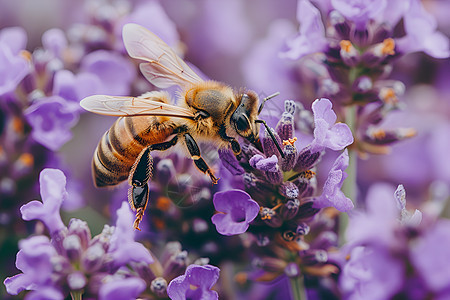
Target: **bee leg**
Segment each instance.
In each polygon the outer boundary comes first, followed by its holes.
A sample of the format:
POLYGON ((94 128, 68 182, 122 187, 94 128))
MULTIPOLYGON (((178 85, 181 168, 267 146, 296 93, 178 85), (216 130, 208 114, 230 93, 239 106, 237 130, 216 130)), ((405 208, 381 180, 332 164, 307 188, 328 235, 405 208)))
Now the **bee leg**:
POLYGON ((240 159, 241 149, 240 145, 235 138, 227 136, 225 126, 222 126, 219 131, 219 134, 221 138, 225 141, 229 142, 232 150, 234 154, 237 158, 238 160, 240 159))
POLYGON ((144 148, 138 156, 135 162, 130 171, 128 181, 130 185, 130 188, 128 192, 128 197, 131 208, 136 211, 136 219, 134 223, 134 228, 140 231, 139 224, 142 219, 146 207, 148 202, 149 192, 148 181, 152 174, 153 160, 150 154, 151 146, 144 148))
POLYGON ((149 192, 148 181, 152 175, 153 161, 150 152, 154 150, 164 151, 176 144, 178 140, 178 136, 176 136, 169 141, 149 146, 143 149, 137 158, 133 166, 132 166, 128 180, 130 187, 128 194, 129 202, 131 206, 136 212, 136 217, 133 227, 139 231, 139 224, 142 219, 148 202, 149 192))
POLYGON ((200 171, 204 173, 209 175, 214 185, 218 183, 218 178, 215 177, 212 170, 210 168, 206 163, 202 157, 201 158, 200 150, 196 142, 193 138, 189 133, 185 133, 184 136, 187 147, 192 159, 193 159, 196 166, 200 171))

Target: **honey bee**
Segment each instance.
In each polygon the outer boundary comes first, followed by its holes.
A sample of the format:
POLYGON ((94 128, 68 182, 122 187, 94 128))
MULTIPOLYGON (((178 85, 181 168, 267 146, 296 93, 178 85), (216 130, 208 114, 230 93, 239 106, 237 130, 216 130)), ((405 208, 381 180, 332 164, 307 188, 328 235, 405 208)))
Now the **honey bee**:
MULTIPOLYGON (((229 147, 237 157, 241 152, 241 147, 235 137, 240 136, 252 143, 257 142, 260 122, 268 128, 264 121, 257 119, 265 100, 258 108, 259 100, 257 94, 252 91, 244 91, 236 92, 224 83, 202 79, 162 40, 144 27, 136 24, 126 24, 123 28, 123 40, 128 54, 133 58, 141 60, 140 69, 146 79, 159 88, 165 88, 175 85, 181 87, 179 105, 173 105, 168 93, 164 91, 152 91, 138 97, 95 95, 84 98, 80 104, 84 109, 95 113, 119 117, 101 139, 95 151, 92 164, 94 183, 98 187, 115 185, 127 179, 130 186, 129 193, 129 201, 132 208, 137 213, 133 228, 138 229, 148 202, 149 192, 148 182, 152 172, 152 160, 151 151, 164 151, 180 143, 184 145, 198 169, 209 176, 213 184, 217 184, 218 179, 202 157, 196 140, 202 140, 213 143, 218 147, 229 147)), ((280 146, 276 144, 281 154, 280 146)))

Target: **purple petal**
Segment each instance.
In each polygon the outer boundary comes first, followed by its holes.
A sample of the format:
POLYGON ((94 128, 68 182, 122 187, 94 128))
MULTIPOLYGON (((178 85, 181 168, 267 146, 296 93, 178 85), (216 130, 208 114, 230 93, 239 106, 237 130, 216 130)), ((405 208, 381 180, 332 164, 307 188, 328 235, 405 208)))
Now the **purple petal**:
POLYGON ((58 28, 54 28, 46 31, 42 36, 42 44, 45 49, 53 53, 56 57, 61 58, 64 50, 68 47, 68 42, 66 37, 64 31, 58 28))
POLYGON ((34 236, 25 240, 21 240, 19 243, 20 250, 17 254, 16 261, 16 267, 24 273, 22 273, 5 279, 4 283, 9 294, 17 295, 19 293, 24 290, 29 290, 37 285, 42 284, 49 283, 53 268, 51 257, 56 255, 56 251, 46 236, 34 236))
POLYGON ((186 270, 185 274, 177 277, 170 282, 167 289, 167 292, 171 300, 193 299, 206 300, 218 299, 218 293, 210 290, 219 278, 220 269, 214 266, 208 265, 203 266, 195 265, 190 265, 186 270), (195 287, 197 289, 191 289, 191 286, 195 287))
POLYGON ((136 75, 135 67, 133 65, 130 60, 129 60, 115 52, 103 50, 99 50, 92 52, 84 57, 81 63, 81 72, 91 73, 97 76, 101 80, 102 85, 97 92, 101 94, 116 95, 118 96, 123 95, 128 95, 130 92, 130 86, 136 75))
POLYGON ((355 1, 335 0, 331 0, 333 7, 348 19, 355 22, 357 29, 362 29, 370 19, 372 19, 383 11, 387 4, 387 0, 359 0, 355 1))
POLYGON ((431 230, 426 231, 423 237, 414 243, 411 252, 411 260, 418 273, 423 278, 430 289, 435 293, 442 291, 450 286, 450 274, 448 267, 450 264, 450 234, 450 221, 441 218, 431 230))
POLYGON ((11 51, 13 55, 17 55, 21 52, 19 51, 26 49, 27 39, 27 34, 25 30, 23 28, 19 27, 8 27, 10 28, 5 28, 0 31, 0 45, 2 44, 8 47, 11 51))
POLYGON ((346 147, 353 143, 354 139, 351 131, 347 124, 343 123, 336 123, 327 133, 327 138, 324 144, 324 146, 328 148, 336 151, 341 150, 346 147))
POLYGON ((25 116, 30 125, 33 127, 32 136, 35 140, 51 150, 56 151, 63 145, 72 138, 72 134, 70 130, 77 122, 79 117, 78 111, 80 106, 57 96, 51 96, 53 97, 43 98, 32 105, 25 111, 25 116))
POLYGON ((341 190, 344 181, 347 175, 344 171, 348 166, 349 160, 348 153, 346 149, 336 160, 329 173, 323 188, 322 195, 314 199, 314 207, 317 208, 334 207, 340 211, 346 212, 350 210, 354 207, 352 200, 346 197, 341 190))
POLYGON ((307 0, 298 0, 297 19, 300 24, 300 34, 295 38, 287 41, 287 46, 289 50, 280 54, 282 57, 296 60, 306 55, 316 52, 320 52, 326 49, 327 42, 325 35, 325 31, 319 10, 307 0))
POLYGON ((401 260, 393 258, 386 249, 379 247, 367 248, 361 247, 357 247, 352 250, 350 259, 343 268, 342 274, 340 278, 340 286, 344 293, 344 299, 389 299, 396 294, 403 285, 404 277, 404 267, 401 260))
POLYGON ((259 170, 263 171, 276 172, 279 170, 278 163, 278 158, 276 155, 272 155, 272 156, 268 158, 264 158, 264 157, 260 155, 256 155, 251 158, 249 162, 251 166, 259 170))
POLYGON ((216 214, 211 218, 213 225, 214 223, 218 232, 224 235, 231 235, 240 234, 246 231, 250 223, 255 219, 259 212, 259 205, 253 200, 252 200, 248 194, 240 190, 228 190, 230 191, 219 192, 214 195, 213 204, 214 202, 215 209, 221 213, 216 214))
POLYGON ((134 240, 135 233, 133 228, 134 216, 127 202, 123 202, 122 205, 117 212, 117 216, 116 227, 111 239, 109 251, 113 257, 114 265, 117 267, 123 266, 132 261, 151 263, 154 261, 149 251, 142 244, 135 241, 134 240))
POLYGON ((336 115, 332 109, 332 104, 330 100, 325 98, 321 98, 320 100, 318 99, 315 100, 312 105, 312 110, 314 115, 314 119, 321 120, 323 120, 330 126, 334 125, 337 119, 336 115))
POLYGON ((46 286, 44 287, 39 287, 39 289, 38 290, 34 290, 28 293, 25 299, 28 300, 59 300, 64 299, 64 296, 62 292, 56 288, 54 287, 50 287, 46 286))
POLYGON ((19 55, 14 55, 11 49, 4 43, 0 43, 0 96, 15 90, 20 81, 30 72, 30 65, 28 61, 23 57, 19 55))
POLYGON ((147 2, 143 2, 136 6, 132 13, 124 18, 121 22, 121 26, 117 26, 116 36, 121 40, 122 36, 122 28, 125 23, 135 23, 143 26, 149 29, 171 47, 175 47, 180 40, 176 25, 167 15, 160 3, 156 1, 149 1, 147 2))
POLYGON ((146 284, 144 280, 140 278, 130 277, 132 278, 125 278, 116 280, 112 280, 104 284, 100 287, 99 294, 99 299, 104 300, 131 300, 139 298, 139 295, 146 289, 146 284))
POLYGON ((66 178, 63 172, 57 169, 44 169, 40 174, 40 188, 42 200, 42 203, 38 201, 32 201, 22 206, 20 210, 22 214, 22 218, 25 220, 32 220, 37 219, 43 222, 51 233, 57 232, 65 227, 65 226, 61 219, 59 212, 62 202, 67 198, 67 193, 65 188, 66 184, 66 178))
POLYGON ((427 12, 420 0, 411 0, 410 10, 405 13, 404 18, 405 30, 407 34, 404 38, 398 39, 397 44, 398 48, 401 52, 406 53, 418 51, 423 51, 429 55, 436 58, 446 58, 450 56, 449 43, 449 39, 441 33, 436 31, 437 27, 437 21, 431 14, 427 12))
POLYGON ((344 123, 335 123, 337 118, 336 115, 332 109, 332 104, 330 100, 323 98, 313 101, 312 108, 314 115, 314 121, 315 125, 314 132, 314 139, 311 145, 311 152, 320 152, 325 148, 329 148, 333 150, 341 150, 352 143, 353 143, 353 137, 350 128, 344 123))

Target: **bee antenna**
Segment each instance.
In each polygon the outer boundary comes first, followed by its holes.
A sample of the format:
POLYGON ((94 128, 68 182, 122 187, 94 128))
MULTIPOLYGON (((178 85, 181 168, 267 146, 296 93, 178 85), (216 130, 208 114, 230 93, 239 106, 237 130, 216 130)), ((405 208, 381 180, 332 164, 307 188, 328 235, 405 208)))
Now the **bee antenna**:
POLYGON ((258 119, 254 121, 256 122, 254 123, 262 123, 265 127, 274 143, 278 150, 282 158, 285 158, 284 153, 283 153, 281 148, 272 131, 265 121, 263 120, 258 119))
POLYGON ((260 114, 264 106, 265 102, 279 95, 280 93, 281 92, 277 92, 264 98, 262 103, 260 105, 258 111, 258 115, 260 114))

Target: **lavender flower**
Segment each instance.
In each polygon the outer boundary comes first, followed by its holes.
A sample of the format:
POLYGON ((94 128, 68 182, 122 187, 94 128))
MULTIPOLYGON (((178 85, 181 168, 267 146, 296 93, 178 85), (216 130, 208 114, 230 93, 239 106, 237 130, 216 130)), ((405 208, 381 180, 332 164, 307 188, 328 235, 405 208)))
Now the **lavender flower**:
POLYGON ((146 284, 144 280, 139 278, 132 278, 127 278, 116 280, 107 281, 106 283, 102 285, 99 291, 99 299, 105 300, 108 299, 116 300, 126 299, 130 299, 130 300, 138 298, 141 293, 145 290, 146 284))
POLYGON ((404 17, 406 36, 402 38, 398 41, 398 50, 404 53, 409 53, 418 51, 422 51, 435 58, 448 58, 450 54, 449 46, 450 47, 449 39, 443 34, 437 31, 437 26, 436 19, 429 13, 425 9, 421 1, 417 0, 409 0, 410 6, 409 10, 405 12, 404 17))
MULTIPOLYGON (((23 206, 21 210, 25 220, 37 219, 43 222, 51 234, 52 240, 44 236, 35 236, 21 242, 16 264, 23 273, 7 279, 4 281, 9 293, 16 294, 23 290, 36 290, 45 289, 49 292, 62 293, 67 290, 78 293, 85 290, 86 295, 96 295, 102 289, 102 295, 110 293, 112 286, 100 287, 100 281, 111 276, 117 276, 117 272, 124 266, 132 262, 142 262, 148 264, 153 262, 151 255, 143 245, 136 242, 128 232, 133 220, 133 216, 126 202, 118 212, 117 229, 106 226, 101 234, 93 238, 86 223, 77 219, 72 219, 67 228, 63 223, 59 214, 59 209, 63 200, 67 198, 66 185, 66 178, 60 170, 46 169, 41 172, 40 180, 43 202, 33 201, 23 206)), ((129 279, 119 283, 125 286, 133 286, 135 281, 129 279)), ((34 293, 35 297, 40 294, 34 293)))
POLYGON ((43 99, 31 106, 25 111, 25 115, 29 123, 33 128, 31 135, 37 141, 51 150, 55 151, 72 138, 72 134, 70 130, 78 121, 78 108, 61 98, 56 96, 55 96, 43 99))
POLYGON ((150 264, 154 261, 147 249, 141 244, 134 241, 134 228, 129 226, 134 221, 134 216, 127 203, 123 202, 122 207, 117 211, 118 217, 119 215, 114 233, 111 237, 109 252, 112 257, 114 265, 118 267, 125 265, 131 261, 144 262, 150 264))
POLYGON ((59 211, 62 203, 67 197, 67 193, 65 189, 66 183, 66 178, 61 170, 53 169, 44 169, 40 175, 40 186, 42 201, 32 201, 22 207, 21 210, 22 216, 24 220, 31 220, 38 219, 43 222, 52 234, 64 229, 64 225, 59 214, 59 211))
MULTIPOLYGON (((269 281, 284 275, 294 278, 316 274, 312 276, 328 276, 333 273, 337 273, 337 268, 329 263, 327 251, 337 241, 325 237, 325 232, 331 231, 328 217, 320 218, 319 209, 330 206, 346 211, 354 207, 351 200, 345 197, 340 190, 346 176, 343 171, 348 165, 348 156, 346 151, 337 159, 323 188, 323 194, 316 197, 317 184, 313 170, 320 160, 326 147, 339 151, 354 141, 347 125, 341 123, 335 124, 336 116, 331 107, 331 103, 327 98, 314 101, 313 111, 316 128, 309 133, 315 137, 312 142, 298 151, 295 145, 297 140, 294 134, 296 104, 292 100, 285 101, 285 109, 273 133, 282 146, 284 157, 280 155, 273 141, 266 132, 261 139, 261 145, 248 144, 243 146, 242 158, 233 162, 230 155, 221 155, 226 158, 224 165, 233 172, 241 168, 246 171, 243 175, 235 172, 235 176, 241 176, 249 196, 240 191, 241 196, 235 195, 236 191, 217 193, 214 201, 217 211, 225 211, 217 205, 222 204, 227 200, 227 208, 231 216, 215 215, 213 221, 221 233, 215 218, 229 226, 235 213, 234 202, 245 203, 244 199, 252 198, 260 208, 258 216, 245 228, 254 242, 256 256, 254 264, 259 270, 249 276, 256 280, 269 281), (307 241, 310 232, 322 237, 316 241, 307 241)), ((244 215, 240 214, 240 220, 245 220, 244 215)), ((243 203, 237 207, 243 207, 243 203)))
POLYGON ((57 254, 57 253, 47 237, 43 236, 34 236, 22 241, 19 243, 20 250, 17 255, 16 262, 16 267, 23 272, 12 277, 6 278, 4 282, 8 293, 15 295, 26 289, 32 289, 38 286, 48 286, 51 282, 51 277, 53 269, 51 258, 57 254))
POLYGON ((20 50, 24 49, 26 41, 26 35, 23 29, 15 27, 17 28, 4 29, 1 31, 0 42, 0 64, 2 67, 0 70, 0 97, 15 90, 18 84, 30 71, 30 64, 25 55, 20 55, 20 50))
POLYGON ((385 80, 392 70, 394 61, 405 54, 418 51, 423 51, 436 58, 445 58, 449 56, 449 40, 436 30, 436 20, 423 7, 419 0, 403 1, 374 1, 370 0, 352 1, 317 1, 299 0, 297 18, 301 26, 299 36, 286 40, 287 50, 281 53, 283 57, 296 60, 303 58, 300 68, 318 74, 312 81, 318 86, 317 91, 320 97, 333 98, 339 119, 353 118, 352 124, 356 142, 355 146, 360 153, 388 153, 390 144, 414 136, 416 131, 408 128, 394 128, 384 129, 379 126, 387 113, 402 108, 399 98, 403 95, 404 87, 400 81, 385 80), (401 36, 393 29, 400 20, 404 20, 406 36, 401 36), (322 16, 329 26, 326 32, 322 21, 322 16), (352 106, 357 107, 354 112, 349 113, 352 106), (309 55, 317 52, 321 54, 309 55))
POLYGON ((190 265, 186 270, 185 275, 180 276, 172 280, 167 289, 167 292, 170 298, 174 300, 191 299, 218 299, 218 295, 217 292, 211 290, 211 289, 219 277, 219 268, 209 265, 202 266, 194 265, 190 265))
POLYGON ((297 15, 300 25, 300 31, 298 36, 287 41, 287 47, 290 49, 280 55, 283 57, 293 59, 298 59, 309 54, 325 50, 327 43, 325 36, 325 30, 321 18, 319 10, 308 1, 300 0, 298 2, 297 15))
POLYGON ((322 98, 313 102, 312 107, 314 118, 314 123, 315 127, 314 132, 314 139, 310 147, 310 152, 320 152, 325 148, 329 148, 333 150, 340 150, 353 143, 353 136, 347 124, 341 123, 336 123, 337 116, 332 109, 332 104, 330 100, 322 98))
POLYGON ((327 179, 324 185, 322 195, 314 199, 314 207, 319 208, 330 207, 334 207, 340 211, 345 212, 350 211, 354 207, 353 203, 351 199, 347 198, 341 190, 343 183, 347 176, 347 175, 344 171, 348 166, 349 161, 348 156, 347 150, 345 150, 336 160, 331 169, 327 179))
POLYGON ((450 278, 445 270, 448 260, 449 239, 443 233, 449 230, 450 223, 443 219, 430 219, 426 222, 420 222, 422 214, 418 211, 412 214, 405 210, 406 199, 404 187, 400 185, 394 193, 395 197, 386 197, 386 186, 381 189, 381 193, 377 193, 372 188, 372 195, 368 200, 368 211, 364 214, 352 216, 347 232, 349 244, 343 248, 344 255, 349 255, 349 259, 343 266, 340 283, 346 299, 364 299, 372 297, 376 299, 388 299, 401 296, 411 299, 420 299, 428 295, 438 298, 443 299, 449 295, 448 286, 450 278))
POLYGON ((259 205, 253 200, 252 200, 248 194, 240 190, 226 190, 228 191, 215 193, 213 201, 215 208, 219 213, 214 215, 211 219, 219 233, 225 235, 232 235, 244 233, 247 229, 250 223, 255 219, 259 212, 259 205))

